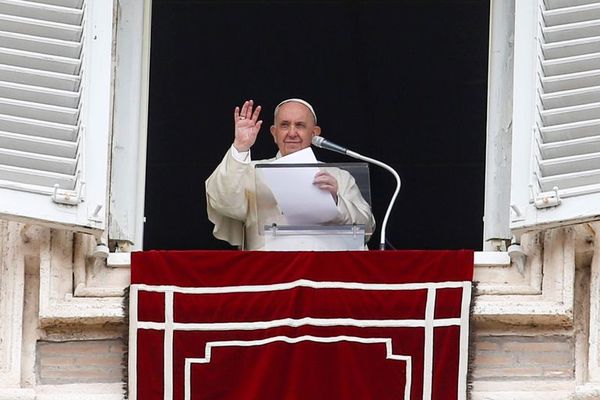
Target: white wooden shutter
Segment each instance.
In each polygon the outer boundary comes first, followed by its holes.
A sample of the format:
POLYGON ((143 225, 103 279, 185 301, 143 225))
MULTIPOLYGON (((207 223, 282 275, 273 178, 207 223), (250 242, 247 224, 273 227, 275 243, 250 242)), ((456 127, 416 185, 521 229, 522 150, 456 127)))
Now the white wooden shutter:
POLYGON ((109 131, 110 124, 112 24, 113 0, 0 0, 0 218, 29 220, 94 232, 105 227, 109 131))
POLYGON ((600 0, 516 0, 515 11, 515 33, 513 127, 511 202, 512 208, 511 227, 516 230, 533 229, 600 218, 600 0))

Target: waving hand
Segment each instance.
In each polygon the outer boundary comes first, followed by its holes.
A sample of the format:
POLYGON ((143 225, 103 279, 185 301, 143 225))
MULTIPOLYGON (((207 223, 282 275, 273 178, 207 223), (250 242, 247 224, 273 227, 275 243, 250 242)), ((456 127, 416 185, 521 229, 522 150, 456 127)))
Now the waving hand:
POLYGON ((246 100, 241 108, 237 106, 234 111, 235 138, 233 144, 236 150, 240 152, 248 151, 254 144, 263 121, 258 119, 261 110, 261 106, 257 106, 253 111, 254 100, 246 100))

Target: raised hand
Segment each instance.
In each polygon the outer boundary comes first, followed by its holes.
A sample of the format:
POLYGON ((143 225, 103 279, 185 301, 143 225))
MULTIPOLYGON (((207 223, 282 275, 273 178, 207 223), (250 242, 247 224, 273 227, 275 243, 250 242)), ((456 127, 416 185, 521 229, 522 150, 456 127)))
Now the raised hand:
POLYGON ((319 189, 328 191, 332 196, 337 205, 338 199, 338 184, 336 179, 332 175, 325 171, 320 171, 315 174, 313 184, 317 186, 319 189))
POLYGON ((235 136, 233 146, 240 152, 244 152, 249 150, 254 144, 263 121, 258 119, 261 110, 261 106, 258 106, 253 110, 254 105, 253 100, 246 100, 240 110, 240 107, 236 107, 234 111, 234 116, 235 136))

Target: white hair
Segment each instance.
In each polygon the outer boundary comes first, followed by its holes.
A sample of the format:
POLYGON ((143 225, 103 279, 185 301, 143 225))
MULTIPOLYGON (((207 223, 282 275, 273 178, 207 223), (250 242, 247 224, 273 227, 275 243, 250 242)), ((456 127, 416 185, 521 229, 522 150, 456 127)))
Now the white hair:
POLYGON ((284 100, 277 105, 274 111, 274 121, 276 120, 278 112, 281 106, 285 104, 290 102, 294 102, 302 104, 307 107, 310 111, 314 119, 314 123, 317 124, 317 117, 315 112, 313 108, 307 101, 297 98, 292 98, 284 100))

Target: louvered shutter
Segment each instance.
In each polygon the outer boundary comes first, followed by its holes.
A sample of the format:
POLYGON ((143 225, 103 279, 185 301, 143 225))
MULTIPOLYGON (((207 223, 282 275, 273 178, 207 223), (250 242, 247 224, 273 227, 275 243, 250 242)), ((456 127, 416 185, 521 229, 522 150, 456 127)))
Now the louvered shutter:
POLYGON ((105 228, 109 131, 110 122, 112 24, 112 0, 0 0, 0 214, 1 218, 43 221, 52 225, 66 226, 85 231, 95 231, 105 228))
POLYGON ((511 227, 517 231, 585 221, 600 218, 600 0, 516 0, 515 10, 514 86, 511 203, 512 210, 511 227))

